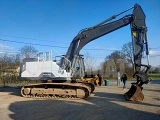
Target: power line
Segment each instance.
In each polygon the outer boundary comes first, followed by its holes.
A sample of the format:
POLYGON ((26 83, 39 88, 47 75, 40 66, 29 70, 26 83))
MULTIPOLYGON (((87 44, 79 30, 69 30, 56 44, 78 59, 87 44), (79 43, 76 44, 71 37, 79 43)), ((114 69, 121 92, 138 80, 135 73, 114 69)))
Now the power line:
POLYGON ((148 48, 151 49, 160 49, 160 47, 155 47, 157 48, 148 48))
MULTIPOLYGON (((44 45, 41 44, 33 43, 21 42, 12 40, 0 39, 0 41, 12 42, 12 43, 25 44, 35 45, 42 46, 52 47, 63 48, 67 48, 69 47, 65 47, 57 46, 48 45, 42 44, 44 45)), ((117 50, 105 49, 82 49, 85 50, 100 50, 111 51, 115 51, 117 50)))
POLYGON ((17 38, 28 39, 38 41, 53 42, 56 43, 68 44, 70 43, 59 42, 46 40, 38 39, 25 37, 17 36, 10 35, 0 34, 1 36, 5 36, 17 38))
POLYGON ((84 49, 87 50, 99 50, 112 51, 120 51, 118 50, 105 49, 84 49))
MULTIPOLYGON (((29 43, 16 41, 10 40, 0 39, 0 41, 15 42, 13 43, 26 44, 34 45, 43 46, 51 47, 64 48, 69 48, 67 47, 55 46, 49 45, 45 45, 43 44, 44 45, 40 44, 35 43, 37 44, 33 43, 29 43)), ((112 51, 116 51, 118 50, 105 49, 83 49, 86 50, 99 50, 112 51)), ((156 55, 152 56, 149 57, 155 57, 160 56, 160 55, 156 55)))
POLYGON ((42 46, 52 47, 65 48, 69 48, 67 47, 62 47, 58 46, 46 45, 39 44, 31 43, 21 42, 10 40, 8 40, 0 39, 2 41, 12 42, 16 43, 25 44, 35 45, 42 46))
POLYGON ((156 57, 160 56, 160 55, 151 55, 148 57, 156 57))

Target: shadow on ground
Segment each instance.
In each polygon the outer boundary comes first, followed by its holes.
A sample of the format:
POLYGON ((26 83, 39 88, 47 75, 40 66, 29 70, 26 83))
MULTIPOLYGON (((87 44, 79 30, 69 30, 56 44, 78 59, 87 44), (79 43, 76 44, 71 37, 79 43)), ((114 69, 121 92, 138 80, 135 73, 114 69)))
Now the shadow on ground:
POLYGON ((160 80, 153 80, 149 82, 151 83, 149 84, 160 84, 160 80))
POLYGON ((130 103, 135 104, 144 105, 152 107, 152 106, 155 107, 160 107, 160 104, 156 105, 151 103, 140 102, 132 101, 126 101, 123 95, 122 94, 108 93, 99 92, 95 93, 95 95, 100 97, 101 99, 101 97, 104 98, 105 96, 105 99, 112 101, 117 101, 126 103, 130 103))
POLYGON ((147 91, 151 91, 155 92, 160 93, 160 90, 152 89, 145 88, 143 89, 147 91))
MULTIPOLYGON (((129 105, 130 103, 143 106, 154 107, 160 107, 160 104, 154 105, 156 104, 141 102, 126 101, 123 95, 124 94, 113 93, 93 92, 94 96, 89 98, 86 100, 70 100, 62 99, 58 100, 54 99, 30 99, 29 97, 27 101, 22 101, 11 103, 8 108, 10 112, 9 117, 14 120, 72 120, 70 119, 77 120, 116 120, 120 119, 125 120, 160 120, 160 112, 154 113, 137 110, 128 107, 124 105, 124 106, 117 104, 118 102, 123 103, 129 105)), ((12 86, 7 86, 5 87, 0 87, 0 92, 8 92, 12 95, 21 96, 20 93, 21 86, 16 86, 10 87, 12 86)), ((145 90, 156 92, 160 92, 155 90, 146 88, 145 90)), ((156 99, 159 100, 158 96, 156 99)), ((150 110, 145 110, 148 111, 150 110)))
MULTIPOLYGON (((122 94, 106 93, 96 92, 94 97, 92 97, 86 100, 62 100, 64 99, 59 100, 51 99, 43 100, 33 99, 35 100, 24 101, 12 103, 9 107, 9 110, 13 113, 9 115, 11 119, 16 120, 22 119, 25 120, 72 120, 70 119, 77 120, 116 120, 120 119, 125 120, 160 120, 160 116, 159 114, 155 114, 148 112, 141 111, 129 108, 115 103, 116 102, 123 102, 128 103, 130 102, 125 100, 122 94)), ((137 103, 136 101, 135 104, 139 104, 150 105, 151 107, 151 104, 137 103)), ((160 107, 159 105, 156 106, 160 107)))
POLYGON ((21 86, 1 86, 0 88, 0 92, 8 92, 12 95, 21 96, 21 92, 20 94, 21 90, 21 86))

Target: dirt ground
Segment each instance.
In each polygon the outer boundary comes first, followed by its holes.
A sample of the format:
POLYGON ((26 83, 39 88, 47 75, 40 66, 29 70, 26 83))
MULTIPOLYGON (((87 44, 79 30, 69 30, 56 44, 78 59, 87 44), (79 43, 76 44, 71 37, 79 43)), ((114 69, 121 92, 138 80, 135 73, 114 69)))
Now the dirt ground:
MULTIPOLYGON (((20 87, 0 87, 0 120, 72 120, 116 120, 120 119, 125 120, 160 120, 160 81, 153 81, 147 85, 143 85, 144 89, 143 88, 143 93, 145 97, 143 101, 141 102, 126 101, 123 95, 128 90, 123 90, 121 86, 116 86, 116 82, 110 82, 108 86, 97 86, 93 94, 86 100, 82 100, 60 99, 45 99, 25 98, 21 97, 20 92, 20 87)), ((130 82, 127 83, 127 88, 130 88, 130 82)))

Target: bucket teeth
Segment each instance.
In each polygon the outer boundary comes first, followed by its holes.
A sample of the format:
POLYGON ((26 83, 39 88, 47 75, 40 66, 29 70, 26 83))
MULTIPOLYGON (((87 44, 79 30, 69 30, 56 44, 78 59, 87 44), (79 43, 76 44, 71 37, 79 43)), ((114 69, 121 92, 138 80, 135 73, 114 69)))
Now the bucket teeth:
POLYGON ((144 97, 143 93, 142 92, 142 87, 139 86, 135 84, 132 84, 131 87, 128 92, 127 91, 124 95, 126 99, 126 100, 135 101, 143 101, 144 97))

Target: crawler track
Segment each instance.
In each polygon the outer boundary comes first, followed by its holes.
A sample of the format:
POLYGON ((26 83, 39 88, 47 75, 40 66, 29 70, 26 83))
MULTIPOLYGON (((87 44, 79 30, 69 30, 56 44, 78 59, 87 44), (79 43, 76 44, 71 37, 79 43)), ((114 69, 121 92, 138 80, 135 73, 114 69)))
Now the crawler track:
POLYGON ((24 97, 28 97, 45 98, 67 98, 78 99, 76 98, 84 99, 88 98, 91 93, 92 92, 93 92, 91 88, 89 86, 82 83, 41 83, 39 84, 32 84, 23 86, 21 90, 21 95, 24 97))

